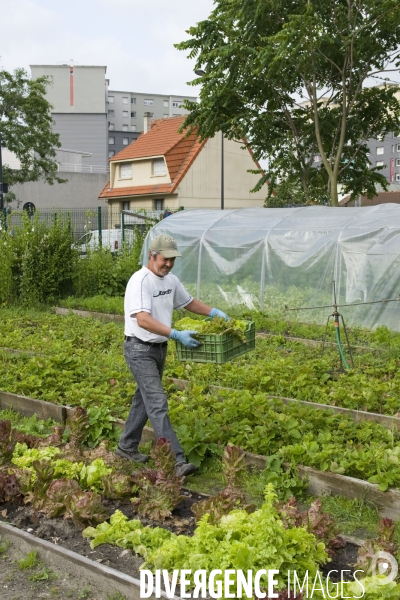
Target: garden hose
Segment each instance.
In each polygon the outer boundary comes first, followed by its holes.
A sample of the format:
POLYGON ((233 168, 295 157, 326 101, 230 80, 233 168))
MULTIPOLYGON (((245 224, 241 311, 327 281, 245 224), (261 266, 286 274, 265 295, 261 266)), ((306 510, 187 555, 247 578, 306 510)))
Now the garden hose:
POLYGON ((348 370, 350 369, 348 365, 344 355, 343 350, 340 339, 339 330, 339 324, 335 322, 335 331, 336 339, 340 355, 345 369, 348 370))

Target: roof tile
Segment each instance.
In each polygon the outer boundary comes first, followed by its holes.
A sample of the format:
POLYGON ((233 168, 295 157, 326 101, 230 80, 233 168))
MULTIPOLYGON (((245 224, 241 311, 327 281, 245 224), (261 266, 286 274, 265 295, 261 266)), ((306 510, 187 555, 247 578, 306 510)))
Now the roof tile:
POLYGON ((129 146, 114 156, 109 162, 164 155, 171 180, 171 184, 164 184, 115 188, 109 189, 110 182, 108 182, 100 194, 99 198, 125 197, 139 195, 164 194, 170 194, 174 193, 180 182, 207 141, 201 142, 194 131, 187 138, 185 133, 177 133, 185 118, 184 116, 167 119, 161 119, 153 122, 151 130, 141 136, 129 146))

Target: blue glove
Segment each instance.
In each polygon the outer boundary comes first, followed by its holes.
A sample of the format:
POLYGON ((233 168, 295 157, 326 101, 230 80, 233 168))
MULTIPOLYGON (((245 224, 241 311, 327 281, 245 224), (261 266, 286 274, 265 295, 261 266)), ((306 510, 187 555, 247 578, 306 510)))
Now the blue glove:
POLYGON ((191 337, 191 335, 196 334, 196 331, 190 331, 186 330, 184 331, 180 331, 173 329, 172 330, 169 337, 181 343, 186 347, 191 348, 195 348, 202 344, 197 340, 191 337))
POLYGON ((216 308, 212 308, 212 309, 209 314, 210 317, 212 317, 216 316, 220 318, 224 318, 227 321, 229 321, 229 317, 222 311, 216 308))

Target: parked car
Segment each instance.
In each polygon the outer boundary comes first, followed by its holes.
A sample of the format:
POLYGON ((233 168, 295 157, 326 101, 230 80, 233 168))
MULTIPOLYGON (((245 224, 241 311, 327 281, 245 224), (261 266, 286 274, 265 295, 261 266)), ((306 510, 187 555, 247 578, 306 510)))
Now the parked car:
MULTIPOLYGON (((123 245, 122 230, 116 228, 114 229, 103 229, 101 232, 101 246, 104 248, 108 248, 112 253, 116 253, 121 250, 123 245)), ((100 241, 99 230, 93 230, 86 233, 73 244, 80 250, 82 255, 86 255, 89 250, 94 250, 100 247, 100 241)), ((129 245, 133 244, 134 235, 134 231, 129 229, 125 229, 124 242, 129 245)))

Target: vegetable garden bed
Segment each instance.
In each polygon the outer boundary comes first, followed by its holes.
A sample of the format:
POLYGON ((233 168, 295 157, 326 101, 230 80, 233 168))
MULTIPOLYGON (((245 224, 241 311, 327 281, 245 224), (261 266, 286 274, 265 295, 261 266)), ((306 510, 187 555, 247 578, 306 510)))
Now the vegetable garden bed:
MULTIPOLYGON (((308 490, 309 495, 319 496, 329 493, 333 495, 339 495, 349 498, 364 498, 374 503, 382 516, 398 520, 400 513, 400 489, 390 489, 384 492, 380 491, 377 485, 358 479, 326 471, 322 471, 309 467, 297 464, 300 477, 309 481, 308 490)), ((60 422, 71 416, 73 409, 69 407, 63 407, 8 393, 0 392, 0 408, 14 408, 27 416, 35 414, 39 405, 41 417, 45 419, 51 417, 60 422), (13 403, 15 398, 15 406, 13 403)), ((245 460, 249 466, 254 466, 260 469, 265 469, 266 457, 252 453, 246 451, 245 460)), ((142 443, 156 440, 155 435, 151 428, 145 427, 142 438, 142 443)), ((125 424, 122 420, 115 421, 115 426, 121 428, 125 424)))

